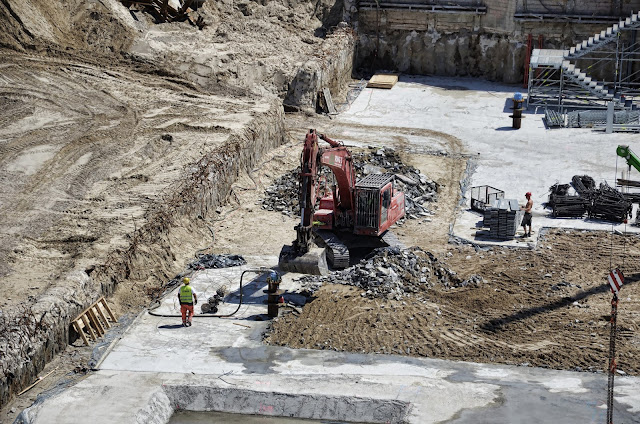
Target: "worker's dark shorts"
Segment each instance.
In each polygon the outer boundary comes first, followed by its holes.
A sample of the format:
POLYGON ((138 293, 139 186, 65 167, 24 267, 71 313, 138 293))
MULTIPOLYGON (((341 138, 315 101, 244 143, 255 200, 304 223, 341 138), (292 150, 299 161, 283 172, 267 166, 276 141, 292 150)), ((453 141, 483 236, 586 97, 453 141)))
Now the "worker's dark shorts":
POLYGON ((522 220, 521 226, 531 226, 532 216, 532 214, 527 212, 526 211, 522 220))

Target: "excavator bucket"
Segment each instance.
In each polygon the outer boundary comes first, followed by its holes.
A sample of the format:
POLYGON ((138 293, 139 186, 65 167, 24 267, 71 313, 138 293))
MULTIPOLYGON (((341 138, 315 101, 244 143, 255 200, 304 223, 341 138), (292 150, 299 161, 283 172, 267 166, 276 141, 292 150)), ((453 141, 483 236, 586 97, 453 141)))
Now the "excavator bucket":
POLYGON ((292 246, 285 245, 280 252, 279 261, 279 269, 284 272, 290 272, 314 275, 328 275, 328 268, 326 256, 326 252, 324 248, 311 248, 308 252, 303 255, 296 255, 296 254, 292 246))

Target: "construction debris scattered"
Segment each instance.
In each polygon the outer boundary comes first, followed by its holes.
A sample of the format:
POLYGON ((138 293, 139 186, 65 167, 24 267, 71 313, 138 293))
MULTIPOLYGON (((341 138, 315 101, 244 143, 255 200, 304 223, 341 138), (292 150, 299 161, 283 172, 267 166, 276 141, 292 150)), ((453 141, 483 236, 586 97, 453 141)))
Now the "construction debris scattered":
POLYGON ((311 294, 325 283, 349 285, 364 289, 360 296, 370 298, 382 298, 400 300, 406 297, 424 298, 428 290, 437 284, 447 288, 453 288, 471 286, 477 286, 483 282, 482 277, 475 275, 466 280, 461 280, 456 273, 445 266, 431 253, 416 247, 408 249, 401 249, 397 247, 387 247, 377 249, 368 257, 356 265, 340 271, 333 272, 327 276, 306 276, 299 279, 306 294, 311 294))
POLYGON ((201 30, 207 26, 202 16, 193 17, 194 10, 206 0, 120 0, 125 7, 129 8, 134 5, 138 6, 144 11, 150 14, 155 18, 157 22, 178 22, 187 21, 201 30))
MULTIPOLYGON (((380 148, 370 146, 367 151, 359 153, 353 153, 355 171, 358 180, 369 174, 376 174, 391 173, 396 175, 396 187, 405 193, 406 219, 412 219, 425 218, 433 214, 425 204, 437 201, 438 183, 430 179, 413 166, 404 164, 395 150, 387 147, 380 148)), ((298 195, 298 176, 300 171, 299 167, 280 177, 270 186, 265 189, 265 197, 260 200, 263 209, 271 211, 278 211, 288 216, 295 216, 300 215, 298 195)), ((330 186, 332 175, 328 169, 322 167, 321 171, 330 186)))
POLYGON ((246 261, 241 255, 227 255, 223 254, 219 255, 213 254, 203 254, 198 256, 198 258, 186 266, 191 270, 197 270, 219 268, 223 268, 246 265, 246 261))

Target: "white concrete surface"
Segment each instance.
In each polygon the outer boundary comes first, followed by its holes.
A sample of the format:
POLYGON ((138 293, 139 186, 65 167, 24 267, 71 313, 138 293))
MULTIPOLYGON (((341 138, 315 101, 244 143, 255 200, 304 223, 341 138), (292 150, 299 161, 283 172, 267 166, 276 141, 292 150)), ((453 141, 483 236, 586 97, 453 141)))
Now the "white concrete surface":
MULTIPOLYGON (((349 109, 337 118, 339 122, 376 127, 399 127, 438 131, 457 137, 462 142, 461 151, 451 151, 450 145, 437 137, 406 137, 413 147, 420 146, 426 151, 443 151, 467 154, 478 164, 468 187, 487 185, 503 190, 506 198, 516 199, 523 205, 526 200, 523 195, 530 190, 534 202, 533 217, 533 230, 537 235, 543 227, 572 228, 590 230, 613 230, 640 233, 640 227, 588 219, 552 218, 542 204, 548 200, 548 188, 555 183, 569 183, 574 175, 590 175, 598 183, 605 181, 614 187, 617 173, 618 177, 628 169, 625 160, 616 156, 616 146, 627 143, 635 152, 640 152, 640 139, 637 135, 621 133, 606 134, 585 129, 545 129, 543 121, 544 111, 526 110, 520 130, 512 130, 510 117, 513 93, 519 91, 526 95, 526 89, 467 78, 421 77, 401 76, 399 82, 390 90, 365 88, 349 109)), ((466 209, 457 217, 454 228, 454 235, 477 243, 525 246, 535 243, 535 236, 528 240, 495 243, 481 236, 476 236, 476 226, 482 219, 480 215, 466 209)), ((633 168, 629 177, 640 181, 640 174, 633 168)), ((465 195, 468 209, 470 207, 470 190, 465 195)), ((393 140, 377 140, 381 143, 393 144, 393 140)))
MULTIPOLYGON (((292 415, 331 420, 354 419, 382 422, 437 423, 531 423, 536 422, 603 423, 606 415, 606 375, 455 362, 384 355, 355 354, 265 346, 260 342, 268 322, 256 320, 266 314, 264 278, 250 276, 245 287, 246 302, 232 318, 195 318, 193 327, 182 328, 180 318, 155 316, 145 313, 135 321, 92 375, 75 386, 30 408, 22 416, 29 423, 114 423, 143 422, 166 423, 174 409, 212 410, 270 415, 292 415)), ((623 134, 604 135, 585 130, 545 130, 540 115, 527 114, 521 130, 512 131, 505 104, 517 88, 464 79, 403 77, 392 90, 365 89, 348 112, 338 117, 338 121, 357 123, 353 131, 362 132, 366 126, 384 127, 389 135, 393 127, 424 129, 453 134, 461 140, 457 149, 476 158, 478 164, 470 185, 490 185, 504 190, 509 198, 523 199, 524 192, 531 191, 535 202, 534 232, 544 226, 610 230, 611 224, 580 220, 559 220, 548 218, 542 206, 549 186, 557 181, 568 182, 574 174, 589 174, 597 180, 614 180, 617 144, 628 144, 640 152, 636 137, 623 134)), ((249 266, 200 272, 191 280, 202 302, 223 283, 236 295, 241 272, 249 267, 276 266, 277 257, 249 258, 249 266)), ((640 422, 640 378, 625 376, 616 379, 615 422, 640 422)), ((451 149, 452 144, 423 133, 414 136, 405 130, 405 137, 417 150, 434 151, 451 149)), ((457 219, 453 233, 475 241, 473 227, 479 216, 464 211, 457 219)), ((179 313, 174 290, 154 312, 168 315, 179 313)), ((219 312, 234 311, 239 299, 233 294, 219 312)), ((281 288, 288 290, 296 288, 291 275, 285 275, 281 288)), ((618 170, 625 166, 618 160, 618 170)))
MULTIPOLYGON (((166 423, 172 412, 178 409, 303 417, 330 420, 354 420, 369 422, 450 423, 529 423, 533 422, 600 423, 604 421, 607 378, 602 374, 554 371, 532 368, 465 363, 384 355, 339 353, 334 351, 298 350, 263 345, 261 339, 268 322, 255 319, 267 313, 264 275, 247 274, 244 288, 245 302, 232 318, 206 318, 196 315, 193 327, 181 327, 181 317, 162 317, 143 313, 113 347, 95 373, 75 386, 26 411, 23 415, 28 423, 89 423, 138 422, 166 423)), ((243 270, 260 266, 277 266, 277 257, 252 258, 247 266, 198 272, 191 281, 202 301, 222 284, 232 293, 219 312, 227 313, 237 309, 239 282, 243 270)), ((616 381, 616 422, 634 422, 640 409, 640 378, 620 376, 616 381)), ((177 314, 177 287, 154 313, 177 314)), ((295 290, 294 275, 286 274, 281 289, 295 290)))

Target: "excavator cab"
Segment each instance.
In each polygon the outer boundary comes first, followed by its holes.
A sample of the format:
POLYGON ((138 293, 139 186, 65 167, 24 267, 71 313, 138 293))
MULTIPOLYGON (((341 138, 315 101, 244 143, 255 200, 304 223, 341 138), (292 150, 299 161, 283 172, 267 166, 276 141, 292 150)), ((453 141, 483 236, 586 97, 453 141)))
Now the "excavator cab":
POLYGON ((404 193, 395 191, 394 178, 393 174, 371 174, 356 183, 355 189, 355 218, 354 233, 360 235, 379 236, 386 231, 405 214, 405 200, 404 193))

